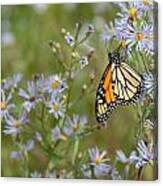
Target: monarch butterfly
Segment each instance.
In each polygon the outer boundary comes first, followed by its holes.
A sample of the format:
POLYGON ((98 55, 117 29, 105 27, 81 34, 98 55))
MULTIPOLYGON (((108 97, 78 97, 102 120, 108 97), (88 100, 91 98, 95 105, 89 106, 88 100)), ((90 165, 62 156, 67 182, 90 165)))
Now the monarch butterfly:
POLYGON ((95 109, 96 119, 98 123, 102 123, 106 122, 110 115, 117 105, 127 105, 135 103, 139 100, 142 94, 143 90, 143 77, 132 68, 126 63, 125 64, 125 59, 120 54, 119 49, 118 49, 113 52, 108 54, 109 62, 104 72, 98 87, 96 95, 95 109))

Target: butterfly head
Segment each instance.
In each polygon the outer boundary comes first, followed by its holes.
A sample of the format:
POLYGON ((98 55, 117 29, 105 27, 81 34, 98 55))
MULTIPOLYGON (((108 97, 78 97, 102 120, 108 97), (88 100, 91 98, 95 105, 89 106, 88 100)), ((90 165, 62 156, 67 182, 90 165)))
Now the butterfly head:
POLYGON ((108 53, 109 62, 112 63, 116 64, 120 64, 120 53, 116 51, 117 52, 108 53))

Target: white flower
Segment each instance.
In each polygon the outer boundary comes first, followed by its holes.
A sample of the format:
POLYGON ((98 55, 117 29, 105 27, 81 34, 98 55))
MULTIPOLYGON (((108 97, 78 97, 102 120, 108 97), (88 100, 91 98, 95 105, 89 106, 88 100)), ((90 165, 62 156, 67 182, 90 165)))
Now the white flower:
POLYGON ((68 45, 73 46, 74 46, 75 42, 74 44, 74 37, 71 35, 70 34, 68 31, 65 36, 66 41, 68 45))
POLYGON ((79 63, 80 63, 81 70, 82 69, 89 64, 88 59, 86 56, 84 56, 80 59, 79 63))

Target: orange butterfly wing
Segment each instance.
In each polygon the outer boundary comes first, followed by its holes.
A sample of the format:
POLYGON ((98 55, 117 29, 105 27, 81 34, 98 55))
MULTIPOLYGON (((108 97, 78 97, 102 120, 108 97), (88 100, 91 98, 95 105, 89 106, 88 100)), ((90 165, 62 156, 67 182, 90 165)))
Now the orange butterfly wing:
POLYGON ((117 99, 113 92, 112 75, 112 64, 109 64, 106 68, 106 69, 103 75, 98 88, 96 96, 96 101, 95 108, 96 118, 99 123, 105 122, 108 118, 111 112, 112 112, 116 105, 116 99, 117 99))
POLYGON ((109 104, 111 102, 116 100, 116 99, 113 93, 113 89, 111 88, 113 88, 112 83, 112 70, 113 69, 109 68, 108 73, 107 73, 105 78, 104 81, 103 87, 105 91, 105 98, 107 103, 109 104))

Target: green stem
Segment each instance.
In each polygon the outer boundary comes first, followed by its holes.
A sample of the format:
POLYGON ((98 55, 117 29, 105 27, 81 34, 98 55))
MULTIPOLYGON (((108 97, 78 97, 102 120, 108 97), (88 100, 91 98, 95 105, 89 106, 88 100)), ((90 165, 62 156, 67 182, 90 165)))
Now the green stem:
POLYGON ((43 104, 42 106, 40 118, 41 118, 41 124, 43 131, 46 131, 44 124, 44 117, 45 109, 45 105, 43 104))
POLYGON ((74 148, 72 158, 72 165, 75 165, 76 159, 78 153, 79 147, 79 139, 80 138, 76 137, 74 145, 74 148))
POLYGON ((65 113, 61 127, 61 129, 64 125, 68 111, 69 107, 70 98, 72 86, 72 84, 71 80, 72 82, 71 77, 71 66, 70 69, 68 72, 69 74, 67 82, 68 82, 68 90, 67 95, 66 106, 65 113))
MULTIPOLYGON (((70 97, 73 84, 73 80, 71 79, 72 69, 74 63, 73 62, 73 58, 71 57, 70 65, 68 71, 68 79, 67 77, 68 87, 67 97, 66 106, 65 113, 61 127, 62 128, 65 122, 69 107, 70 97)), ((77 45, 74 45, 73 49, 72 50, 73 53, 76 49, 77 45)))
POLYGON ((29 177, 29 173, 28 160, 28 153, 25 149, 24 156, 24 175, 25 177, 29 177))
POLYGON ((96 179, 96 177, 94 173, 94 166, 92 165, 90 165, 90 168, 93 180, 94 179, 96 179))
POLYGON ((147 74, 148 73, 149 75, 150 71, 147 64, 146 65, 146 61, 143 54, 141 53, 140 52, 139 57, 141 55, 142 62, 144 66, 144 68, 147 74))
POLYGON ((136 180, 141 180, 143 169, 143 167, 140 167, 137 173, 136 180))
POLYGON ((87 35, 81 39, 78 43, 77 45, 79 46, 81 44, 87 40, 88 36, 87 35))

